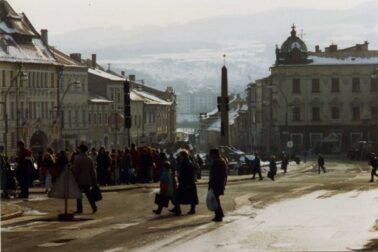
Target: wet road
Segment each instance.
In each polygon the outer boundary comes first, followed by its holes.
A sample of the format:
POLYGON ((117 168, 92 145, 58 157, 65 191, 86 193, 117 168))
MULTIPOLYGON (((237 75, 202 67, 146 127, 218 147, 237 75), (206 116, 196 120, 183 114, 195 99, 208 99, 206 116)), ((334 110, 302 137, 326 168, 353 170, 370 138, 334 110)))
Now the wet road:
MULTIPOLYGON (((358 194, 353 194, 354 191, 369 191, 377 189, 378 183, 366 183, 369 179, 369 168, 365 162, 346 162, 334 161, 327 164, 327 174, 319 174, 310 166, 296 170, 291 170, 287 175, 278 175, 276 182, 268 181, 265 177, 264 181, 253 180, 233 182, 227 186, 226 194, 221 200, 227 216, 222 224, 211 223, 212 213, 207 210, 204 202, 207 186, 198 187, 200 202, 196 215, 185 215, 187 207, 183 206, 183 216, 176 217, 164 210, 161 216, 156 216, 152 213, 154 196, 151 189, 138 189, 130 191, 105 193, 103 201, 99 202, 99 212, 94 215, 90 214, 85 214, 78 216, 78 220, 71 222, 58 222, 55 217, 57 213, 63 209, 63 202, 59 200, 49 199, 39 196, 28 202, 19 202, 19 205, 38 211, 30 214, 48 213, 47 215, 39 216, 24 217, 2 222, 2 250, 7 251, 52 251, 93 251, 126 251, 130 250, 151 251, 165 250, 172 251, 192 250, 196 245, 196 251, 207 251, 217 249, 226 251, 235 250, 251 250, 251 240, 259 250, 288 250, 299 249, 289 242, 281 242, 281 236, 287 233, 288 224, 284 222, 278 226, 271 226, 269 211, 280 212, 280 203, 287 204, 288 209, 295 209, 303 204, 308 205, 315 201, 311 198, 333 197, 343 193, 352 192, 352 197, 359 198, 358 194), (259 237, 271 237, 272 229, 276 238, 272 240, 266 239, 249 239, 242 235, 257 229, 259 237)), ((319 229, 319 234, 325 230, 333 233, 329 236, 319 236, 319 240, 328 239, 334 235, 335 230, 319 229)), ((293 225, 289 228, 305 233, 307 228, 293 225)), ((374 219, 366 219, 364 225, 373 227, 375 223, 374 219)), ((359 237, 362 245, 368 242, 369 237, 359 237)), ((296 215, 281 215, 294 220, 296 215)), ((70 208, 74 211, 74 202, 70 200, 70 208)), ((331 244, 326 245, 317 249, 331 248, 331 244)), ((301 246, 302 250, 312 248, 310 243, 307 247, 301 246)), ((89 210, 88 205, 84 205, 84 212, 89 210)), ((275 218, 280 220, 280 214, 276 214, 275 218)), ((307 218, 312 218, 311 212, 307 218)))

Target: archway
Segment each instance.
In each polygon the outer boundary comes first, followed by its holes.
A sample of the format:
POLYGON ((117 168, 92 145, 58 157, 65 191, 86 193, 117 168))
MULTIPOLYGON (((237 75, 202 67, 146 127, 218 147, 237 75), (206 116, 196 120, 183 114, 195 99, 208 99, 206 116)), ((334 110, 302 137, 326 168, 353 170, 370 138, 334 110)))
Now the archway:
POLYGON ((30 140, 30 147, 33 153, 43 152, 46 150, 48 143, 48 138, 46 134, 43 131, 39 130, 32 135, 32 136, 30 140))

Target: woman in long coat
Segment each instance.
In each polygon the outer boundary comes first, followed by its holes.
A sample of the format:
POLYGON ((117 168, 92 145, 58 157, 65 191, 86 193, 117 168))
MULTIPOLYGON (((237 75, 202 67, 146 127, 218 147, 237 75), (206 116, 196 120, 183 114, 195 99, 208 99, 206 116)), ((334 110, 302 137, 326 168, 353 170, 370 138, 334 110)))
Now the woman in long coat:
POLYGON ((192 163, 189 158, 188 152, 185 150, 180 152, 179 156, 180 158, 179 165, 178 184, 179 182, 178 189, 178 204, 175 210, 175 215, 180 215, 181 213, 180 205, 190 204, 191 208, 188 214, 195 214, 195 206, 198 205, 198 199, 197 190, 195 182, 195 169, 192 163))

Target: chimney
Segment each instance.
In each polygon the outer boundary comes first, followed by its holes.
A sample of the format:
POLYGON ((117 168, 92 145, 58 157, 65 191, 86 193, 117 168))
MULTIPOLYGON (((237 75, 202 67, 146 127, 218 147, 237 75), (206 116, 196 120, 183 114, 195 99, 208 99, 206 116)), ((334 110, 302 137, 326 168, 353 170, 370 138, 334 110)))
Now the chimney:
POLYGON ((71 53, 70 56, 71 58, 78 62, 81 62, 81 54, 79 53, 71 53))
POLYGON ((315 52, 318 52, 316 53, 321 52, 319 45, 316 45, 315 48, 315 52))
POLYGON ((92 68, 96 68, 97 66, 97 55, 96 54, 92 54, 92 68))
POLYGON ((129 75, 129 79, 130 81, 134 81, 135 83, 136 76, 134 75, 129 75))
POLYGON ((41 34, 42 40, 46 43, 44 44, 48 45, 48 30, 46 29, 41 29, 41 34))
POLYGON ((123 77, 125 77, 125 71, 121 71, 122 78, 123 77))
POLYGON ((337 45, 333 44, 331 45, 330 46, 330 52, 337 52, 338 49, 337 45))

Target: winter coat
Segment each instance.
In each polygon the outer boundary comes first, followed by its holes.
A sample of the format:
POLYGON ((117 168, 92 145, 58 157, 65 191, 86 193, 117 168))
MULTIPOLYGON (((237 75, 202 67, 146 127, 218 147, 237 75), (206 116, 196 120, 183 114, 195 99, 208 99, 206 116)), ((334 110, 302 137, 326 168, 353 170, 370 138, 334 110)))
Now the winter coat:
POLYGON ((179 174, 178 179, 179 183, 178 190, 178 196, 180 204, 194 204, 194 205, 198 204, 198 199, 197 190, 195 182, 195 169, 193 165, 189 159, 185 159, 180 162, 179 167, 179 174))
POLYGON ((89 186, 97 184, 97 182, 94 165, 93 166, 93 161, 85 154, 78 154, 75 159, 73 164, 72 171, 75 178, 79 186, 89 186))
POLYGON ((210 170, 209 185, 208 184, 209 189, 213 189, 214 193, 216 196, 223 195, 224 193, 225 187, 227 180, 227 167, 226 163, 223 159, 219 158, 217 158, 212 162, 210 170))
POLYGON ((100 169, 107 170, 110 166, 111 162, 110 158, 107 154, 103 153, 98 155, 96 160, 97 162, 97 167, 100 169))
POLYGON ((324 161, 323 157, 319 156, 318 159, 318 164, 319 166, 323 166, 324 165, 324 161))
POLYGON ((276 174, 277 173, 277 169, 276 162, 274 159, 272 159, 269 161, 269 165, 270 171, 272 174, 276 174))

